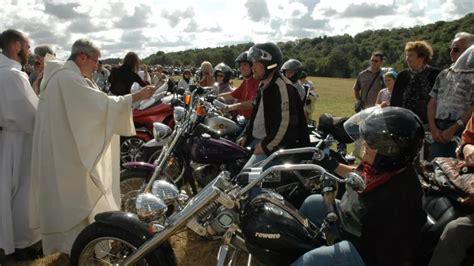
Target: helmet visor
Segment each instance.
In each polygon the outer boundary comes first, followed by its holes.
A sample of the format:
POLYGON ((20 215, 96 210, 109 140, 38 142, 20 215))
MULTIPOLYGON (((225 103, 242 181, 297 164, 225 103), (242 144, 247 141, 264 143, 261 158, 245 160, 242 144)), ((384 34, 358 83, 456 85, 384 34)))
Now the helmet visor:
POLYGON ((360 128, 362 124, 366 121, 369 116, 375 112, 379 112, 382 109, 378 106, 373 106, 375 107, 368 108, 361 111, 355 114, 347 120, 344 123, 344 128, 348 135, 355 141, 356 141, 361 138, 360 128))
MULTIPOLYGON (((383 113, 383 109, 378 106, 373 106, 375 107, 368 108, 354 115, 344 123, 344 128, 349 136, 358 144, 363 148, 354 150, 354 157, 362 158, 367 147, 377 151, 378 154, 389 156, 399 155, 400 147, 396 143, 391 134, 386 123, 391 118, 385 117, 385 113, 383 113), (387 119, 375 119, 378 117, 384 117, 387 119)), ((397 108, 395 107, 386 107, 389 108, 397 108)))
POLYGON ((272 59, 272 55, 269 53, 259 48, 255 47, 251 47, 249 51, 248 52, 248 59, 253 63, 261 61, 266 61, 270 62, 272 59))

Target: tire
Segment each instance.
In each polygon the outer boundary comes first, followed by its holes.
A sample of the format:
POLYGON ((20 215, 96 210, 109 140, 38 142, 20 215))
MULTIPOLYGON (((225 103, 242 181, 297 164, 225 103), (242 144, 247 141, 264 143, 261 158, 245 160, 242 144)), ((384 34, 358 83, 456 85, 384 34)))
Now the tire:
MULTIPOLYGON (((121 190, 121 194, 126 193, 131 190, 137 190, 141 188, 152 177, 153 171, 149 171, 141 169, 133 169, 126 169, 122 170, 120 176, 121 190), (121 184, 128 181, 132 181, 136 183, 132 188, 132 186, 126 190, 125 183, 123 187, 121 184)), ((183 184, 183 178, 185 171, 186 162, 182 155, 171 155, 168 159, 168 161, 163 172, 167 179, 172 182, 180 188, 183 184)))
POLYGON ((122 211, 126 211, 136 213, 135 206, 135 202, 138 195, 144 188, 151 177, 153 172, 141 169, 125 169, 121 171, 120 178, 121 209, 122 211))
MULTIPOLYGON (((121 207, 121 210, 136 213, 135 205, 136 199, 138 195, 148 183, 153 173, 153 171, 131 168, 133 169, 125 169, 121 171, 120 178, 121 207)), ((181 156, 170 156, 168 165, 163 172, 167 179, 171 181, 180 189, 184 185, 185 163, 181 156)))
POLYGON ((131 136, 133 137, 121 137, 120 142, 120 156, 121 164, 129 162, 140 161, 142 160, 143 152, 143 145, 145 144, 145 140, 136 136, 131 136))
MULTIPOLYGON (((116 264, 125 258, 144 243, 148 239, 113 226, 95 222, 87 226, 79 235, 76 239, 71 250, 70 261, 70 265, 76 266, 81 265, 94 265, 98 264, 103 265, 108 263, 112 264, 116 264)), ((162 266, 175 265, 175 255, 168 241, 159 248, 150 253, 136 264, 139 265, 158 265, 162 266)))

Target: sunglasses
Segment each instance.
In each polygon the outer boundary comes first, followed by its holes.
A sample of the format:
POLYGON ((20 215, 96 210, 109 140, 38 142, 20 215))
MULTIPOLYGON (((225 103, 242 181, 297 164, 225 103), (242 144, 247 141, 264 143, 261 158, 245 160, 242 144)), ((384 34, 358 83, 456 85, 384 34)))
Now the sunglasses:
POLYGON ((453 47, 452 46, 451 51, 455 53, 459 53, 461 50, 457 47, 453 47))

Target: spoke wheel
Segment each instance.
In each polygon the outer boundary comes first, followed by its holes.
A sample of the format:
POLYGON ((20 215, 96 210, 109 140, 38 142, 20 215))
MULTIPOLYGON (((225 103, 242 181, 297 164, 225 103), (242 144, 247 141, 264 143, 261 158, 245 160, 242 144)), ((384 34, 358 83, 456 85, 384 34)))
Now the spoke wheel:
MULTIPOLYGON (((70 265, 75 266, 79 265, 83 266, 96 265, 119 265, 143 244, 152 237, 147 231, 146 227, 142 224, 136 221, 116 217, 117 226, 96 222, 92 223, 82 230, 75 240, 70 253, 70 265), (130 226, 134 230, 129 230, 130 226)), ((159 247, 149 251, 136 265, 154 265, 161 266, 176 265, 174 253, 168 241, 159 247)))
MULTIPOLYGON (((126 258, 133 252, 137 250, 132 244, 124 240, 112 237, 102 237, 94 240, 86 245, 80 256, 80 261, 79 265, 113 265, 118 263, 122 261, 126 258)), ((136 265, 148 265, 146 261, 142 260, 136 265)))

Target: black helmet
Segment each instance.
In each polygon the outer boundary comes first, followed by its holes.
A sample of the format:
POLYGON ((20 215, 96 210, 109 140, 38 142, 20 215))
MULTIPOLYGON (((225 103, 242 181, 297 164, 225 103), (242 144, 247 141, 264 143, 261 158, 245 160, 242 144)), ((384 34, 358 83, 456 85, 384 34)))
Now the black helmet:
POLYGON ((227 65, 224 63, 222 62, 220 63, 214 67, 213 74, 214 79, 216 79, 216 76, 218 72, 220 72, 224 74, 224 83, 228 83, 229 81, 232 77, 233 72, 231 68, 227 65))
POLYGON ((294 75, 290 78, 289 79, 293 82, 297 82, 300 77, 301 77, 303 68, 303 64, 298 60, 294 59, 289 59, 282 65, 281 69, 282 73, 285 73, 287 70, 295 72, 294 73, 294 75))
POLYGON ((282 54, 280 48, 276 44, 268 42, 269 43, 256 44, 249 49, 248 54, 248 58, 252 63, 256 62, 260 62, 264 64, 266 69, 265 74, 263 78, 267 77, 273 69, 277 69, 281 66, 282 62, 282 54))
POLYGON ((246 62, 250 64, 251 66, 252 62, 249 60, 248 55, 248 51, 243 51, 245 52, 240 53, 235 60, 236 65, 237 69, 239 67, 241 62, 246 62))
POLYGON ((397 107, 391 107, 381 108, 378 106, 366 109, 349 118, 344 124, 345 131, 355 140, 362 138, 370 148, 376 150, 377 154, 374 162, 372 168, 377 171, 390 171, 398 169, 413 162, 422 146, 424 137, 424 130, 423 125, 418 116, 408 109, 397 107))

